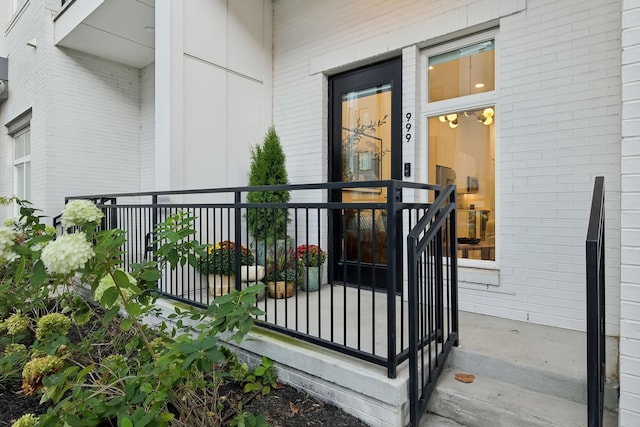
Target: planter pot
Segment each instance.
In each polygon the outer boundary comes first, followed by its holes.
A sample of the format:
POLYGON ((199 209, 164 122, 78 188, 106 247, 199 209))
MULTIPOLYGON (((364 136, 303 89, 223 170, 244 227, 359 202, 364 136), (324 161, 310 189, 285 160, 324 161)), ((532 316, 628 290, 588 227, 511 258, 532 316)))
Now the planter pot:
POLYGON ((235 289, 235 275, 230 275, 208 274, 210 294, 215 297, 224 295, 228 294, 231 290, 235 289))
POLYGON ((279 281, 275 282, 269 281, 271 282, 267 282, 268 293, 271 298, 279 299, 286 298, 293 296, 295 286, 295 282, 291 282, 279 281))
POLYGON ((265 267, 260 265, 241 265, 241 282, 256 282, 260 280, 264 277, 265 273, 265 267))
POLYGON ((302 273, 302 281, 300 285, 301 289, 308 292, 318 291, 322 281, 323 268, 321 267, 305 267, 305 269, 302 273))

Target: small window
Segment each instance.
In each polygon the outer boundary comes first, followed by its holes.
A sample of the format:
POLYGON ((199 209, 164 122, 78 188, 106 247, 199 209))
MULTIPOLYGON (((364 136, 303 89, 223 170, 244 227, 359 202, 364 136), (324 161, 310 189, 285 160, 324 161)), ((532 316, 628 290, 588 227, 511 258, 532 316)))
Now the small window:
POLYGON ((481 43, 429 57, 428 62, 428 102, 441 101, 458 97, 492 91, 496 88, 494 84, 495 76, 495 43, 492 39, 481 43))
POLYGON ((15 176, 14 174, 15 190, 16 196, 20 199, 27 200, 31 200, 31 186, 30 157, 31 152, 30 141, 30 127, 22 130, 14 135, 14 160, 15 176))

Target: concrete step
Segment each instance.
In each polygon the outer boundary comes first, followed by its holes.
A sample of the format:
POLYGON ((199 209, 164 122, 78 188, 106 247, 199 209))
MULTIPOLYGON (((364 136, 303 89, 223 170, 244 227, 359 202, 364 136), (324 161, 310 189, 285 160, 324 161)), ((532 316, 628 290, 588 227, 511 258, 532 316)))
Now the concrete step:
MULTIPOLYGON (((468 426, 585 426, 587 421, 586 350, 586 335, 581 332, 469 313, 461 312, 460 333, 460 346, 454 349, 447 362, 447 366, 429 403, 428 410, 440 416, 468 426), (454 374, 460 372, 476 375, 474 383, 465 384, 454 379, 454 374)), ((607 382, 605 392, 605 407, 611 411, 617 409, 617 346, 614 339, 607 339, 607 382)), ((616 426, 617 416, 612 411, 605 414, 605 425, 616 426)))
MULTIPOLYGON (((586 405, 535 391, 516 385, 507 383, 479 374, 472 383, 465 383, 455 380, 456 370, 447 369, 443 372, 436 389, 429 402, 428 411, 439 416, 469 427, 581 427, 587 425, 587 410, 586 405)), ((617 417, 608 411, 605 415, 605 426, 612 427, 617 426, 617 417)))

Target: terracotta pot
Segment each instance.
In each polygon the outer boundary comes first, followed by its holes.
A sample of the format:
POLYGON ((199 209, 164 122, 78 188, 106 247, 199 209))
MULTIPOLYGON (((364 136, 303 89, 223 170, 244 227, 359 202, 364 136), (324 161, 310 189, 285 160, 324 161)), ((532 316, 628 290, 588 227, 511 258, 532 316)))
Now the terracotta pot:
POLYGON ((267 283, 268 293, 271 298, 279 299, 292 297, 296 283, 292 282, 279 281, 275 282, 271 281, 267 283))

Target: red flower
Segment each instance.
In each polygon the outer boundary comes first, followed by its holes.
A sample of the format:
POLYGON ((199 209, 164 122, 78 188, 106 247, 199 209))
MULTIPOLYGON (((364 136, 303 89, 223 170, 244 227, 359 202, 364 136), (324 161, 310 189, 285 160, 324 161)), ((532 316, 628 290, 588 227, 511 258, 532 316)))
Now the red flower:
POLYGON ((297 247, 296 254, 296 258, 298 262, 302 265, 309 266, 320 266, 326 261, 327 253, 321 249, 316 245, 301 245, 297 247))

